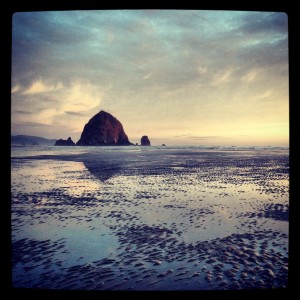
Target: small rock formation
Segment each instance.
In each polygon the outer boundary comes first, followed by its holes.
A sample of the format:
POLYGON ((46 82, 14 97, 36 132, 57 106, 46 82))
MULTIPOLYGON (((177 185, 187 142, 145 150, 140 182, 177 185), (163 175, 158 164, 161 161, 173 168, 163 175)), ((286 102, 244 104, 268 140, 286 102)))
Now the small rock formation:
POLYGON ((143 136, 141 139, 141 146, 151 146, 150 140, 149 140, 148 136, 143 136))
POLYGON ((167 146, 164 144, 162 144, 162 146, 167 146))
POLYGON ((115 117, 105 111, 101 111, 92 117, 89 121, 84 127, 83 131, 80 138, 76 144, 80 146, 125 146, 132 145, 129 140, 125 132, 121 123, 115 117))
POLYGON ((55 142, 55 146, 75 146, 75 144, 72 140, 70 136, 67 140, 60 139, 55 142))

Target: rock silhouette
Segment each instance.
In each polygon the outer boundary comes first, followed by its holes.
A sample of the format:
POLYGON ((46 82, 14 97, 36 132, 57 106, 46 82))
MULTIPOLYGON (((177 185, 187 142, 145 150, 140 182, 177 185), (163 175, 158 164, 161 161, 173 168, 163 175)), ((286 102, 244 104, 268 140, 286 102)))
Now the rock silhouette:
POLYGON ((148 136, 143 136, 141 139, 141 146, 151 146, 150 140, 149 140, 148 136))
POLYGON ((92 117, 89 121, 84 127, 83 131, 80 138, 76 144, 80 146, 123 146, 132 145, 129 140, 126 134, 120 121, 110 114, 104 111, 101 111, 92 117))
POLYGON ((70 136, 67 140, 60 139, 55 142, 55 146, 75 146, 75 144, 72 140, 70 136))

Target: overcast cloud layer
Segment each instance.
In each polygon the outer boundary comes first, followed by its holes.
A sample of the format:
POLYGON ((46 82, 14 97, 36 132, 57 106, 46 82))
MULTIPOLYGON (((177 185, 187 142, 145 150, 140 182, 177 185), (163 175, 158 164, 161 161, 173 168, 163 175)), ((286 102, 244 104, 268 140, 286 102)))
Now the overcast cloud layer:
POLYGON ((153 144, 228 145, 288 145, 289 126, 288 53, 288 24, 287 15, 282 13, 256 12, 149 10, 117 10, 113 11, 80 11, 17 13, 13 16, 12 80, 12 134, 26 134, 52 138, 66 138, 70 135, 75 142, 79 139, 84 124, 101 109, 111 113, 121 121, 131 142, 139 142, 142 135, 148 135, 153 144))

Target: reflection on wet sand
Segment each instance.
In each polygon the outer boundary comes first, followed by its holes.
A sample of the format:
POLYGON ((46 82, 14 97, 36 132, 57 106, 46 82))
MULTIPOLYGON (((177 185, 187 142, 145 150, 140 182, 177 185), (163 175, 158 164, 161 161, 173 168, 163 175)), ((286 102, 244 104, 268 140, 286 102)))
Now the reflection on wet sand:
POLYGON ((15 287, 31 287, 63 289, 130 290, 193 290, 216 289, 269 288, 285 287, 288 281, 288 217, 289 213, 288 190, 289 173, 287 152, 273 151, 182 151, 163 151, 127 151, 81 153, 73 155, 50 155, 12 160, 12 192, 13 282, 15 287))

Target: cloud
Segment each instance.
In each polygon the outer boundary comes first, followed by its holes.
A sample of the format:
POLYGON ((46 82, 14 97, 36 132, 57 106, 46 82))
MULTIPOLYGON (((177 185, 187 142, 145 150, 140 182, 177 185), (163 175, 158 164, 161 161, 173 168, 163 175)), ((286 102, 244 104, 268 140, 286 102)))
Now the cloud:
POLYGON ((257 30, 252 29, 253 33, 250 38, 250 26, 259 28, 270 27, 281 28, 278 24, 284 22, 284 16, 275 14, 263 13, 192 11, 127 11, 116 11, 24 13, 16 14, 14 18, 13 51, 13 62, 14 84, 23 83, 30 78, 31 82, 36 76, 31 70, 37 70, 42 78, 49 78, 64 85, 70 84, 74 77, 87 79, 94 84, 99 83, 103 85, 107 85, 114 81, 114 87, 120 91, 130 89, 138 93, 156 87, 163 89, 176 89, 183 86, 198 83, 205 84, 214 78, 215 85, 226 81, 226 74, 218 74, 227 69, 229 64, 233 65, 237 68, 244 68, 245 64, 256 59, 258 65, 264 64, 277 56, 273 54, 276 49, 283 49, 273 45, 268 49, 269 41, 284 37, 284 32, 269 30, 265 36, 260 36, 257 30), (121 80, 116 81, 116 73, 121 80), (151 87, 147 81, 151 77, 151 87), (265 41, 266 47, 261 43, 265 41), (255 40, 256 44, 251 43, 255 40))
POLYGON ((85 116, 85 113, 76 112, 68 111, 64 111, 64 113, 69 115, 76 116, 85 116))
POLYGON ((252 70, 247 71, 245 75, 241 77, 241 81, 243 81, 248 83, 253 81, 257 79, 257 78, 262 72, 262 70, 258 68, 253 68, 255 69, 250 69, 252 70))
POLYGON ((17 93, 21 90, 21 89, 20 85, 14 85, 16 86, 12 87, 11 92, 12 94, 17 93))
POLYGON ((150 72, 144 76, 143 79, 145 80, 149 79, 152 75, 152 72, 150 72))
POLYGON ((198 72, 200 75, 204 75, 207 71, 207 68, 203 66, 199 65, 197 68, 198 72))
POLYGON ((181 135, 177 135, 173 137, 178 138, 186 138, 194 140, 203 140, 220 139, 229 139, 228 137, 218 136, 197 136, 189 134, 183 134, 181 135))
POLYGON ((62 83, 50 84, 48 84, 40 79, 39 79, 32 83, 30 87, 21 93, 23 95, 33 95, 43 93, 45 93, 57 91, 62 89, 63 87, 62 83))
POLYGON ((102 93, 100 89, 96 86, 84 80, 74 80, 72 84, 61 93, 60 97, 63 99, 60 104, 60 111, 68 111, 70 115, 70 113, 82 113, 99 106, 101 102, 102 97, 102 93))
POLYGON ((257 34, 266 34, 266 33, 270 34, 274 33, 285 34, 287 33, 288 19, 286 13, 265 13, 265 14, 254 12, 246 15, 241 19, 241 25, 238 29, 244 33, 257 34))
POLYGON ((14 113, 19 114, 23 114, 28 115, 33 113, 31 112, 30 112, 22 110, 14 110, 14 113))
POLYGON ((226 69, 228 70, 224 70, 217 72, 212 81, 212 85, 218 85, 223 84, 229 81, 231 77, 233 71, 230 69, 226 69))
POLYGON ((24 122, 17 124, 19 123, 15 123, 14 126, 19 125, 17 126, 33 127, 38 128, 43 127, 50 128, 53 126, 51 125, 38 122, 33 122, 27 121, 29 122, 24 122))
POLYGON ((116 115, 133 134, 138 134, 155 129, 161 135, 190 135, 189 142, 201 132, 198 138, 207 139, 223 135, 222 127, 228 124, 241 126, 243 120, 256 120, 258 114, 266 121, 275 115, 269 107, 270 99, 275 103, 276 115, 287 115, 288 87, 288 46, 287 15, 280 13, 252 12, 166 10, 145 11, 141 10, 108 10, 106 11, 79 11, 16 13, 13 17, 12 58, 12 122, 31 122, 52 124, 53 128, 65 128, 66 131, 79 132, 90 118, 101 109, 106 109, 116 115), (204 129, 214 128, 208 131, 204 129))
POLYGON ((191 135, 189 134, 183 134, 179 135, 175 135, 174 137, 177 138, 180 137, 178 138, 183 137, 188 137, 191 135))
POLYGON ((60 84, 46 84, 47 80, 42 80, 38 79, 33 82, 28 89, 21 93, 12 95, 12 121, 15 125, 24 123, 27 127, 37 124, 41 124, 56 128, 61 125, 66 132, 73 131, 75 127, 77 131, 82 130, 82 126, 86 123, 91 114, 100 110, 100 106, 103 92, 100 87, 96 86, 85 80, 74 80, 69 86, 63 86, 60 84))
POLYGON ((228 137, 218 136, 190 136, 187 138, 193 139, 200 140, 204 140, 219 139, 229 139, 228 137))
POLYGON ((259 94, 256 96, 256 100, 261 100, 270 98, 273 94, 273 91, 272 91, 269 89, 263 92, 264 93, 259 94))

